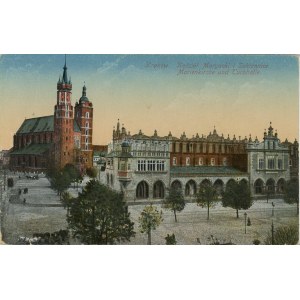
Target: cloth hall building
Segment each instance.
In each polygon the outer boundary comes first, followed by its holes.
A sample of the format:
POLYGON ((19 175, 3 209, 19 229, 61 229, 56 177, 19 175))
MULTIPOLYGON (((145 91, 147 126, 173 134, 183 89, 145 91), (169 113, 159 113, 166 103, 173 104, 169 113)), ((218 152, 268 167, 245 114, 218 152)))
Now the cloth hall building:
POLYGON ((193 137, 188 139, 184 132, 180 138, 172 136, 171 132, 166 136, 158 136, 156 129, 152 135, 146 136, 141 130, 136 134, 132 135, 118 122, 113 132, 112 142, 108 146, 108 152, 105 169, 102 179, 104 183, 116 190, 122 190, 128 200, 155 199, 161 199, 165 198, 170 187, 181 188, 186 198, 192 198, 197 192, 201 184, 210 181, 220 194, 231 180, 243 180, 249 183, 252 196, 258 197, 267 193, 279 194, 283 192, 285 182, 291 178, 298 176, 298 142, 290 143, 286 141, 282 144, 271 124, 268 130, 264 132, 263 141, 259 141, 257 136, 253 141, 251 137, 242 139, 235 136, 231 139, 218 134, 216 128, 207 136, 197 134, 193 137))
POLYGON ((11 170, 38 172, 45 171, 48 167, 53 166, 57 168, 62 168, 67 164, 75 164, 83 173, 86 168, 92 167, 93 159, 92 148, 93 126, 93 106, 86 94, 86 85, 83 86, 82 95, 78 102, 73 107, 72 102, 72 83, 70 78, 67 73, 67 67, 65 62, 62 75, 57 82, 57 96, 56 103, 54 107, 54 114, 24 120, 22 124, 15 134, 13 140, 13 149, 10 155, 10 166, 11 170))

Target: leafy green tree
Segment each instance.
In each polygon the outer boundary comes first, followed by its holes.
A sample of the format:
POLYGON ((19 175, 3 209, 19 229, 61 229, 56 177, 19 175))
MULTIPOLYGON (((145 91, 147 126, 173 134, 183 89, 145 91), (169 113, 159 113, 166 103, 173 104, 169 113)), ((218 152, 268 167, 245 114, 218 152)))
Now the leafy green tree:
POLYGON ((166 238, 165 236, 166 244, 167 245, 176 245, 177 243, 176 239, 174 234, 171 235, 167 234, 166 238))
POLYGON ((151 231, 156 229, 160 224, 163 220, 162 215, 162 211, 159 212, 156 207, 151 205, 145 206, 144 210, 142 211, 140 216, 138 220, 139 220, 139 228, 141 233, 146 233, 148 237, 147 245, 151 245, 151 231))
POLYGON ((52 189, 54 189, 60 197, 61 200, 62 193, 68 189, 70 187, 71 181, 70 175, 66 172, 62 171, 57 171, 50 176, 53 176, 49 178, 52 189))
POLYGON ((197 205, 203 208, 207 207, 207 220, 209 220, 210 212, 210 208, 214 208, 218 199, 218 194, 216 189, 209 180, 206 182, 201 184, 199 190, 199 191, 196 195, 196 199, 197 205))
POLYGON ((74 237, 78 237, 83 244, 114 244, 125 240, 129 241, 135 234, 134 230, 134 224, 130 219, 130 213, 128 213, 127 207, 122 194, 112 190, 95 180, 90 180, 77 198, 64 197, 64 203, 69 212, 67 217, 68 227, 72 232, 74 237))
POLYGON ((176 212, 180 212, 183 210, 185 206, 185 202, 184 197, 182 191, 182 189, 171 187, 169 191, 169 194, 163 202, 162 208, 168 209, 174 212, 175 222, 177 222, 177 217, 176 212))
POLYGON ((268 235, 265 241, 266 246, 267 245, 295 245, 298 243, 299 237, 299 228, 298 224, 290 224, 288 225, 279 226, 273 234, 273 239, 272 237, 272 233, 268 233, 268 235))
POLYGON ((91 168, 87 168, 86 173, 90 178, 96 178, 97 176, 97 172, 98 172, 96 168, 92 167, 91 168))
POLYGON ((288 181, 285 186, 284 201, 289 204, 293 204, 296 203, 297 205, 297 215, 299 215, 299 183, 297 179, 292 179, 288 181))
POLYGON ((79 184, 77 183, 81 181, 82 181, 83 178, 82 177, 79 169, 77 168, 72 164, 66 164, 64 168, 63 167, 63 172, 68 174, 71 180, 74 184, 74 189, 75 187, 75 183, 79 184))
POLYGON ((70 177, 71 180, 74 181, 75 181, 82 177, 81 176, 79 169, 77 168, 72 164, 66 164, 64 168, 63 167, 63 172, 68 173, 70 177))
POLYGON ((230 207, 236 210, 236 215, 238 219, 239 217, 239 210, 242 209, 246 210, 247 209, 251 207, 253 203, 253 201, 251 197, 249 185, 248 183, 242 180, 243 181, 236 182, 238 181, 230 181, 227 185, 225 192, 223 193, 222 202, 223 207, 230 207))

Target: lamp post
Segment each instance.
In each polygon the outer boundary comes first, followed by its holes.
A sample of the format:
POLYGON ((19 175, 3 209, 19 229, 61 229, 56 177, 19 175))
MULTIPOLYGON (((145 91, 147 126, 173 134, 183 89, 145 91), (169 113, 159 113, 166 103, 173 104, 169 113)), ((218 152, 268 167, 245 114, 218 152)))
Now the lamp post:
POLYGON ((273 201, 272 203, 272 217, 274 217, 274 209, 275 205, 273 201))
POLYGON ((272 221, 271 229, 272 239, 272 245, 274 245, 274 229, 273 218, 272 221))
POLYGON ((247 219, 247 214, 245 211, 244 215, 245 219, 245 235, 246 233, 247 219))

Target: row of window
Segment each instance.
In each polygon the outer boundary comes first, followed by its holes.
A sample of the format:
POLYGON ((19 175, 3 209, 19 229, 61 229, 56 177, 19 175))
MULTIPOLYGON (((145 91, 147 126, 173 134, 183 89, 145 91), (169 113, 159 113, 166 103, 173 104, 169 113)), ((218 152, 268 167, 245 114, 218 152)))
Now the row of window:
POLYGON ((165 171, 165 161, 159 160, 138 160, 138 171, 165 171))
MULTIPOLYGON (((85 114, 85 118, 90 118, 90 116, 89 112, 86 112, 85 114)), ((81 117, 80 116, 80 112, 77 112, 77 118, 81 117)))
MULTIPOLYGON (((271 157, 269 158, 267 158, 267 169, 283 169, 283 163, 282 159, 277 159, 277 165, 276 167, 276 162, 275 158, 271 157)), ((265 163, 264 159, 260 158, 258 162, 258 169, 264 169, 265 167, 265 163)))
POLYGON ((274 140, 273 142, 269 141, 267 143, 267 148, 270 149, 275 149, 276 147, 276 143, 274 140))
POLYGON ((143 156, 147 156, 160 157, 158 156, 164 157, 168 157, 169 155, 169 153, 167 152, 139 152, 133 151, 133 156, 137 156, 141 157, 143 156))
MULTIPOLYGON (((185 161, 185 165, 187 166, 191 165, 191 159, 190 157, 186 157, 185 161)), ((199 166, 204 165, 204 158, 202 157, 201 156, 198 160, 198 164, 199 166)), ((210 161, 210 165, 212 166, 216 165, 216 161, 215 158, 211 158, 210 161)), ((173 157, 173 166, 176 166, 178 164, 177 159, 177 157, 173 157)), ((227 164, 227 159, 228 158, 224 157, 222 163, 225 167, 227 164)))
POLYGON ((186 145, 180 144, 175 144, 173 147, 173 151, 176 152, 193 153, 194 151, 198 153, 231 153, 245 150, 245 146, 243 145, 239 145, 211 144, 207 144, 203 143, 205 144, 194 144, 196 145, 190 144, 191 145, 187 144, 186 145))
POLYGON ((18 140, 19 147, 23 147, 23 145, 26 145, 32 143, 33 141, 36 143, 46 143, 53 142, 53 134, 48 134, 50 135, 45 134, 41 134, 39 135, 35 135, 30 137, 30 136, 19 137, 18 140))
POLYGON ((56 113, 56 117, 64 117, 65 116, 67 118, 72 118, 73 115, 72 112, 67 111, 66 110, 64 115, 63 112, 64 111, 57 111, 56 113))

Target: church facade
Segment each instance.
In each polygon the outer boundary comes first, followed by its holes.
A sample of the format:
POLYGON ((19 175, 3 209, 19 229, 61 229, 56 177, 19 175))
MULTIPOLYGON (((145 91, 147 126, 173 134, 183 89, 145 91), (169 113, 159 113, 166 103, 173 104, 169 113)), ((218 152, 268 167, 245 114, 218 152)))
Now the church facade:
POLYGON ((56 104, 54 107, 54 114, 25 120, 15 134, 13 140, 13 149, 10 155, 10 169, 19 171, 44 172, 50 167, 54 166, 59 169, 63 168, 67 164, 74 164, 83 172, 88 168, 92 167, 93 151, 92 145, 93 127, 93 106, 86 95, 86 85, 83 86, 82 95, 78 102, 73 107, 72 102, 72 83, 70 78, 67 73, 66 61, 63 70, 63 75, 59 77, 57 84, 57 95, 56 104))

